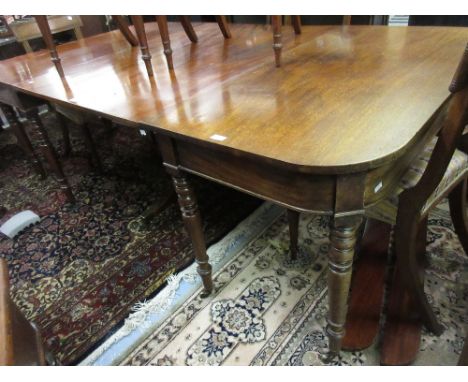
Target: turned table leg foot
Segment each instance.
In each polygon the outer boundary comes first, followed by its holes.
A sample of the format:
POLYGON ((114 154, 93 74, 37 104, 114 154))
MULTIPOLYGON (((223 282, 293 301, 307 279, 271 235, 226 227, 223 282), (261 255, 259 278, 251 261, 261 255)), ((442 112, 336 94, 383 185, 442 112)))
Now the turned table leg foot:
POLYGON ((354 216, 335 217, 332 226, 330 234, 330 247, 328 255, 328 279, 329 311, 326 330, 329 341, 329 352, 322 359, 326 362, 331 362, 340 352, 344 335, 347 310, 348 297, 352 271, 352 267, 356 241, 362 219, 362 215, 352 215, 354 216))

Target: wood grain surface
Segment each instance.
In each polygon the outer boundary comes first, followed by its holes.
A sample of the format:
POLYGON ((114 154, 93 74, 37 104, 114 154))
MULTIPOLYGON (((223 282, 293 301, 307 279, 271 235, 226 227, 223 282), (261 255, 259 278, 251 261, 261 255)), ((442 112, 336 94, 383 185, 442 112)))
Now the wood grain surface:
POLYGON ((298 168, 305 172, 328 173, 343 173, 367 170, 392 161, 403 154, 425 123, 449 96, 447 88, 468 38, 467 28, 356 26, 304 26, 300 36, 289 33, 283 36, 283 66, 276 69, 271 51, 272 36, 270 26, 248 25, 232 25, 232 39, 224 40, 216 24, 198 24, 194 26, 200 41, 196 45, 188 41, 179 23, 169 24, 173 51, 174 71, 168 71, 156 23, 146 25, 155 76, 153 80, 148 77, 137 48, 132 48, 118 30, 59 46, 58 50, 66 76, 62 81, 44 50, 0 62, 0 82, 36 96, 92 111, 130 125, 143 124, 173 135, 234 151, 248 153, 298 168))

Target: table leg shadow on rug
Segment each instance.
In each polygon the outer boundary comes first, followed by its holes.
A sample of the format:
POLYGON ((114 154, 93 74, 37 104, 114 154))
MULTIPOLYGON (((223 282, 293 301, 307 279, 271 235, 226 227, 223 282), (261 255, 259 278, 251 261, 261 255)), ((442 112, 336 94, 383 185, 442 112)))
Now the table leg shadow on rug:
MULTIPOLYGON (((31 209, 41 217, 40 223, 27 229, 12 240, 0 236, 0 256, 6 259, 9 267, 13 299, 27 317, 39 326, 46 344, 62 364, 75 364, 112 333, 137 302, 152 296, 163 286, 168 276, 184 268, 193 262, 192 248, 175 200, 145 225, 142 215, 151 205, 163 202, 171 191, 172 185, 149 141, 142 138, 136 130, 120 127, 111 143, 109 130, 96 124, 92 130, 104 167, 104 175, 93 172, 89 165, 85 148, 79 136, 72 134, 73 152, 69 158, 62 158, 64 169, 77 200, 75 204, 68 204, 52 177, 42 180, 36 175, 10 134, 4 133, 0 142, 2 160, 0 166, 0 198, 7 211, 0 224, 19 211, 31 209)), ((259 200, 201 179, 193 179, 204 223, 204 229, 208 244, 217 241, 260 205, 259 200)), ((53 125, 56 121, 53 116, 47 116, 46 122, 55 146, 62 152, 59 138, 53 125)))

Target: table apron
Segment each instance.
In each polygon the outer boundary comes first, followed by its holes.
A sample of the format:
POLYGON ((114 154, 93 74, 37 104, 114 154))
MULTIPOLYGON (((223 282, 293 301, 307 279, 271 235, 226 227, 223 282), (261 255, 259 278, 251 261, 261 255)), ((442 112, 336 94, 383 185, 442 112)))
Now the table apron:
POLYGON ((275 166, 270 163, 234 153, 212 149, 181 140, 173 140, 177 159, 177 166, 184 171, 198 175, 266 200, 272 201, 288 208, 303 212, 309 212, 329 215, 333 214, 336 182, 336 175, 319 175, 303 173, 275 166))

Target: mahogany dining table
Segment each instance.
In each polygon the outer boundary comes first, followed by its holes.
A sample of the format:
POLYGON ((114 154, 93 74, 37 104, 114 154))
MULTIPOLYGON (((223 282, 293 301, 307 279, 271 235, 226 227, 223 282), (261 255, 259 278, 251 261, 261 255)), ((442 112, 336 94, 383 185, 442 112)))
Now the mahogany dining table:
POLYGON ((326 330, 330 347, 324 358, 329 361, 340 352, 344 331, 355 244, 366 208, 389 195, 410 162, 437 132, 436 124, 431 123, 449 97, 448 86, 468 39, 468 29, 439 27, 337 26, 304 26, 301 34, 283 32, 282 68, 275 67, 271 26, 235 24, 231 26, 232 39, 224 39, 215 23, 194 24, 200 42, 191 44, 178 24, 170 24, 174 71, 168 71, 156 24, 147 23, 148 42, 153 57, 154 79, 148 76, 138 48, 132 48, 118 30, 61 45, 57 48, 66 77, 60 78, 46 50, 26 54, 0 62, 0 102, 16 107, 30 118, 35 126, 37 105, 50 102, 102 117, 136 129, 150 129, 156 134, 165 167, 172 177, 184 221, 193 243, 196 260, 206 296, 213 291, 211 268, 208 258, 196 199, 186 174, 194 174, 273 202, 298 212, 329 215, 331 219, 328 277, 329 310, 326 330))

